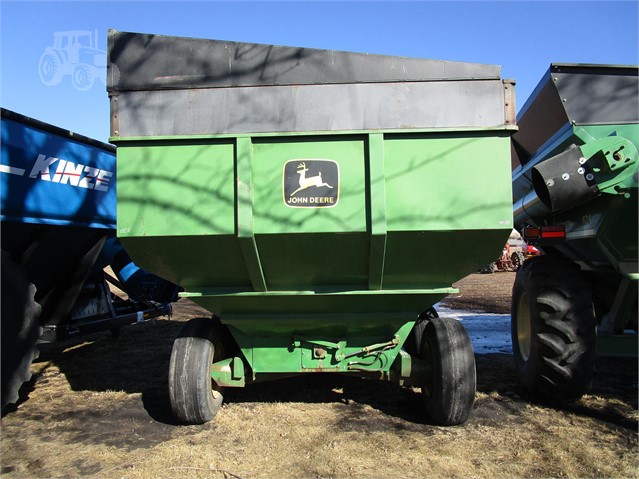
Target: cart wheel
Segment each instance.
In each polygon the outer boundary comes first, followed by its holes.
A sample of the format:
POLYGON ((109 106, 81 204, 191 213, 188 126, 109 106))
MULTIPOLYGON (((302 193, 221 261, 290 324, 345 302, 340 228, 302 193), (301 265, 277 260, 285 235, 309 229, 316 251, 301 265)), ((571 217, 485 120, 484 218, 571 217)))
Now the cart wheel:
POLYGON ((169 370, 169 392, 172 410, 175 417, 181 422, 187 424, 203 424, 213 419, 221 406, 223 400, 222 391, 211 378, 210 368, 213 363, 224 358, 224 352, 223 339, 225 331, 218 319, 202 318, 194 318, 184 325, 179 336, 174 343, 171 356, 169 370))
POLYGON ((426 379, 422 389, 422 394, 427 415, 434 424, 444 426, 458 425, 466 422, 472 410, 476 389, 476 377, 474 353, 470 339, 465 329, 458 320, 450 318, 438 318, 429 321, 425 328, 421 348, 421 356, 428 364, 426 379))
POLYGON ((581 397, 590 387, 596 355, 596 320, 594 315, 591 291, 578 266, 571 262, 544 256, 539 256, 526 261, 517 273, 513 287, 511 331, 515 363, 519 379, 526 390, 533 395, 561 400, 569 400, 581 397))

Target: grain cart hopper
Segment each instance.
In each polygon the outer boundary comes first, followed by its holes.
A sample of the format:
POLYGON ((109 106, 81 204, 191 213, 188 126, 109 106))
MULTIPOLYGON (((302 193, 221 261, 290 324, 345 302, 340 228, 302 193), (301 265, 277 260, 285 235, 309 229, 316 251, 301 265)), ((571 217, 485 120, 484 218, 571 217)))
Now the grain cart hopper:
POLYGON ((173 412, 184 423, 200 423, 210 420, 221 405, 223 387, 241 387, 253 382, 315 372, 331 372, 422 386, 427 414, 437 424, 458 424, 468 419, 475 392, 475 362, 468 335, 458 321, 435 317, 430 307, 454 290, 450 285, 495 258, 511 232, 510 135, 514 129, 514 85, 500 80, 500 68, 495 66, 109 31, 108 89, 111 103, 112 139, 118 146, 118 236, 138 264, 184 287, 186 296, 213 313, 214 318, 197 318, 187 323, 172 349, 169 386, 173 412), (466 253, 469 241, 476 245, 471 255, 466 253))
POLYGON ((521 383, 533 394, 560 399, 578 398, 587 390, 591 380, 596 353, 633 356, 637 353, 638 206, 637 201, 639 126, 638 70, 636 66, 552 64, 518 116, 519 131, 513 136, 513 165, 514 223, 526 241, 537 245, 545 255, 526 261, 517 274, 513 290, 512 319, 513 350, 521 383))
POLYGON ((116 197, 115 146, 102 143, 2 108, 0 181, 1 189, 2 300, 1 304, 2 360, 2 408, 17 401, 19 388, 30 376, 30 364, 37 355, 37 341, 54 341, 101 330, 117 331, 121 326, 170 313, 169 303, 177 298, 177 286, 143 271, 132 262, 115 236, 116 197), (107 278, 130 296, 112 294, 106 282, 107 278), (108 264, 116 278, 103 271, 108 264))

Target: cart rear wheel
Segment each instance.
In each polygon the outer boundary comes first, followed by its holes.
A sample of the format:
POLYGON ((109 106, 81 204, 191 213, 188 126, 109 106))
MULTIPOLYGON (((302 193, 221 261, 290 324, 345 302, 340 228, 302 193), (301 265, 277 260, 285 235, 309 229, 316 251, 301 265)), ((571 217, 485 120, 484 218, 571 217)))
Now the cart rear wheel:
POLYGON ((172 410, 175 417, 181 422, 187 424, 203 424, 213 419, 221 406, 223 400, 222 391, 211 378, 211 365, 215 362, 224 358, 224 349, 223 342, 224 332, 223 327, 217 319, 203 318, 194 318, 184 325, 179 336, 174 342, 169 369, 169 392, 172 410))
POLYGON ((526 390, 533 395, 562 400, 576 399, 583 395, 590 387, 596 355, 596 324, 590 287, 583 277, 578 266, 570 262, 543 256, 527 260, 517 274, 513 288, 511 327, 514 359, 520 381, 526 390))
POLYGON ((444 426, 457 425, 466 422, 472 410, 476 389, 476 375, 474 354, 470 339, 464 327, 457 320, 450 318, 438 318, 429 321, 425 328, 421 348, 421 356, 428 365, 426 378, 422 390, 423 400, 428 417, 435 424, 444 426))

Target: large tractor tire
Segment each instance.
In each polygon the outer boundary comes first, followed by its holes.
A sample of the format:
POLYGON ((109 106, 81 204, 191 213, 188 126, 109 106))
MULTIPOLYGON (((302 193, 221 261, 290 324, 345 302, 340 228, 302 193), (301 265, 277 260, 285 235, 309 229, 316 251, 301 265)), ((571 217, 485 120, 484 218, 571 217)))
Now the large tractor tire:
POLYGON ((546 256, 541 256, 527 260, 517 273, 513 289, 511 316, 511 329, 514 359, 519 379, 526 390, 535 397, 561 400, 572 400, 580 397, 590 389, 596 354, 596 323, 590 286, 584 279, 579 267, 571 262, 546 256))
POLYGON ((194 318, 184 325, 179 336, 174 342, 169 369, 169 392, 172 410, 176 419, 184 424, 203 424, 213 419, 223 403, 222 389, 217 386, 211 377, 211 365, 224 358, 225 331, 218 319, 204 318, 194 318))
POLYGON ((20 265, 14 262, 8 253, 2 250, 1 277, 1 362, 1 402, 2 410, 10 404, 16 403, 19 398, 19 390, 23 383, 31 379, 30 368, 33 360, 38 357, 37 341, 42 333, 42 329, 39 323, 41 307, 35 300, 36 287, 29 282, 23 269, 20 265))
POLYGON ((435 425, 446 426, 458 425, 466 422, 472 410, 476 391, 476 374, 474 354, 471 341, 463 325, 457 320, 450 318, 436 318, 429 321, 425 326, 421 347, 421 358, 428 364, 426 377, 421 389, 425 408, 429 420, 435 425))

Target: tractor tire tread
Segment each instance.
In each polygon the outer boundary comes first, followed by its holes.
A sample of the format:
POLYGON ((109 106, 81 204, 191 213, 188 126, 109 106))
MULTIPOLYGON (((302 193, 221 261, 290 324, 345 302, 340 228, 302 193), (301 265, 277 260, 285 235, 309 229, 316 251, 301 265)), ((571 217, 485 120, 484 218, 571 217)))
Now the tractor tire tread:
POLYGON ((520 381, 528 392, 536 396, 561 400, 571 400, 581 397, 590 387, 595 358, 596 322, 592 308, 592 299, 589 286, 583 277, 578 266, 568 261, 544 256, 539 256, 526 261, 517 274, 513 288, 512 327, 513 352, 520 381), (520 299, 524 293, 528 300, 530 309, 531 335, 530 358, 524 359, 519 349, 517 331, 517 310, 520 299))

